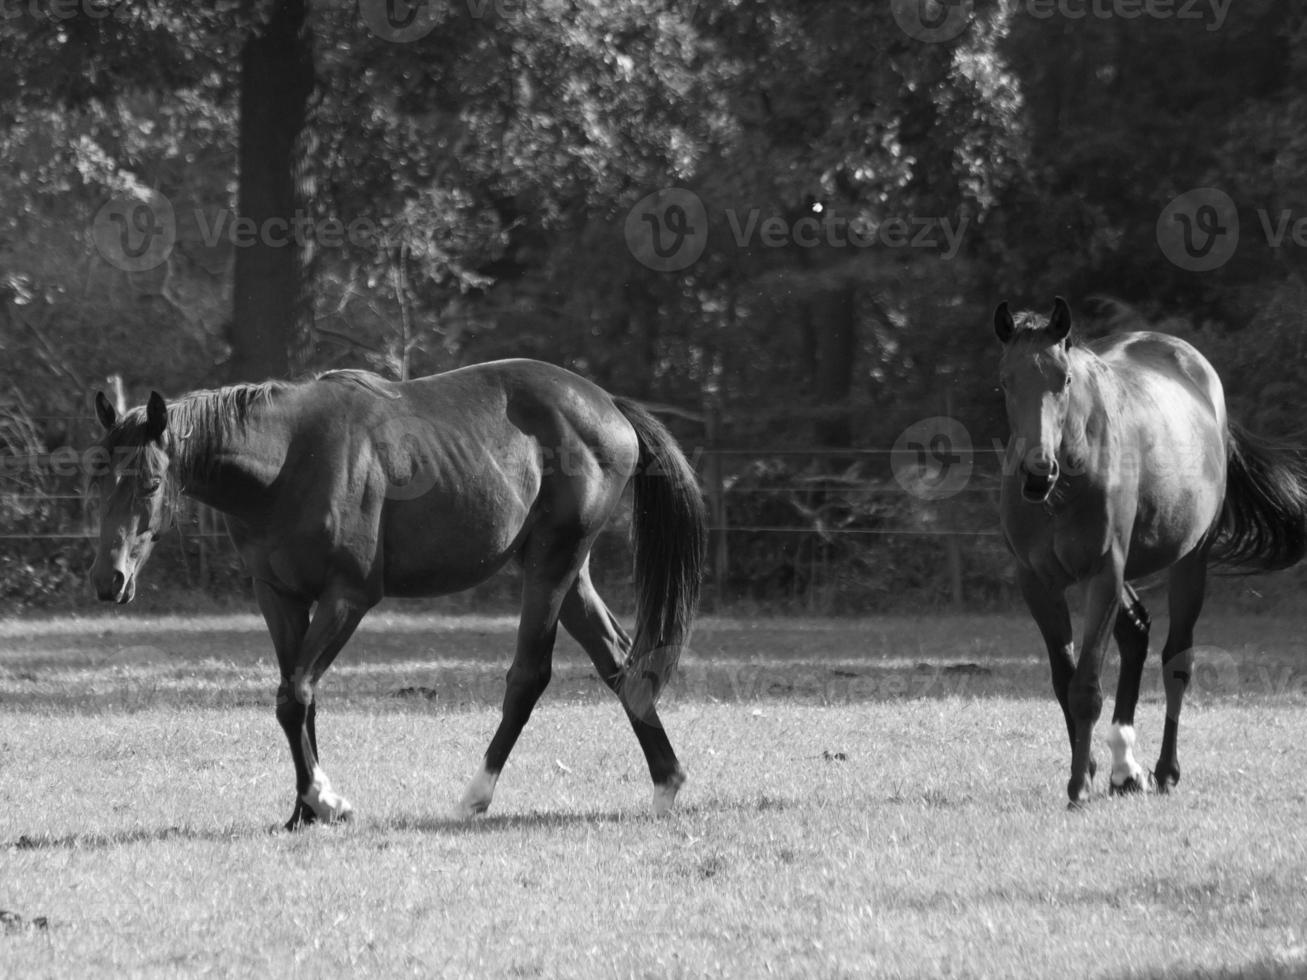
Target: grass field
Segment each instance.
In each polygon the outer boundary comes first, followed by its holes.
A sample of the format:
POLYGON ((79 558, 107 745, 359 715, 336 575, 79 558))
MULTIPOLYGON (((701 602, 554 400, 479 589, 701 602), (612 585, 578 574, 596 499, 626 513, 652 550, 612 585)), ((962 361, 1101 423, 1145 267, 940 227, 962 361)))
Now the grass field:
MULTIPOLYGON (((326 770, 357 808, 352 825, 270 834, 292 807, 290 757, 271 711, 276 679, 267 638, 255 617, 0 621, 0 910, 0 977, 145 974, 551 976, 1307 976, 1307 661, 1301 620, 1213 616, 1181 732, 1181 789, 1173 797, 1101 798, 1085 813, 1064 810, 1068 750, 1032 625, 1017 617, 732 622, 705 620, 663 716, 691 779, 669 819, 647 817, 650 789, 636 741, 578 649, 562 640, 554 680, 504 773, 489 817, 462 824, 446 818, 494 728, 513 624, 500 618, 445 619, 394 614, 372 616, 325 682, 318 726, 326 770)), ((1155 760, 1163 715, 1157 665, 1151 660, 1138 720, 1143 763, 1155 760)))

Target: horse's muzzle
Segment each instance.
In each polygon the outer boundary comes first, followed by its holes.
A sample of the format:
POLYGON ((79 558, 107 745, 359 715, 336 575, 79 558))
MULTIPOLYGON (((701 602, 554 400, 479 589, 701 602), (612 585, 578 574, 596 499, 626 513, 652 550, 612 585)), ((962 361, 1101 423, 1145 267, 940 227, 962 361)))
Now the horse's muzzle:
POLYGON ((1032 461, 1029 465, 1022 464, 1021 471, 1022 482, 1021 487, 1023 497, 1027 502, 1038 503, 1045 503, 1052 493, 1060 473, 1060 468, 1055 458, 1048 457, 1032 461))
POLYGON ((114 570, 108 579, 97 577, 94 584, 97 597, 100 601, 111 602, 125 605, 133 600, 135 589, 134 576, 128 578, 121 570, 114 570))

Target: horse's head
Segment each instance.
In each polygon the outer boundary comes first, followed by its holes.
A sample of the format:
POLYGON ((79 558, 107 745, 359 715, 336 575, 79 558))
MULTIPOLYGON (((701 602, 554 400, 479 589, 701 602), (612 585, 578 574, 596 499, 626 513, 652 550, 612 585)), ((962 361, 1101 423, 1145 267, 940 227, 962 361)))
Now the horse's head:
POLYGON ((169 458, 170 439, 167 432, 167 409, 163 397, 153 391, 146 406, 118 415, 103 393, 96 393, 96 413, 106 432, 98 447, 97 464, 92 475, 92 492, 98 492, 100 508, 100 529, 96 557, 91 570, 91 581, 99 599, 124 604, 134 599, 137 573, 144 566, 156 541, 172 522, 175 496, 169 458))
POLYGON ((1005 301, 997 307, 994 317, 995 332, 1005 348, 1000 367, 1000 383, 1004 392, 1012 446, 1016 448, 1023 497, 1030 502, 1045 502, 1052 493, 1060 474, 1058 459, 1070 403, 1073 377, 1069 348, 1071 316, 1068 304, 1060 295, 1055 300, 1052 312, 1047 318, 1028 312, 1013 317, 1005 301))

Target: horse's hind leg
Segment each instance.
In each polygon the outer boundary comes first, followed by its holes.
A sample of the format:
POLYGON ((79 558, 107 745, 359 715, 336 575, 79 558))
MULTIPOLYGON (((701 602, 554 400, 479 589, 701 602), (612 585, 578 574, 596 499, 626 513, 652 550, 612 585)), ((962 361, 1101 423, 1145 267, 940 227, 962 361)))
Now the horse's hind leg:
POLYGON ((1135 743, 1134 719, 1144 664, 1148 653, 1150 619, 1135 590, 1127 584, 1124 591, 1122 610, 1117 614, 1114 633, 1120 652, 1121 665, 1114 708, 1112 729, 1108 738, 1113 757, 1109 790, 1112 794, 1139 792, 1145 788, 1145 773, 1135 759, 1133 751, 1135 743))
POLYGON ((1188 555, 1172 567, 1169 579, 1169 603, 1170 625, 1162 656, 1163 681, 1167 705, 1161 750, 1154 771, 1154 778, 1159 792, 1167 792, 1180 781, 1180 768, 1177 753, 1178 727, 1184 696, 1193 671, 1193 630, 1204 603, 1207 566, 1207 552, 1201 549, 1188 555))
MULTIPOLYGON (((608 609, 591 582, 587 560, 564 600, 561 612, 562 624, 585 650, 605 684, 620 696, 619 683, 622 673, 621 664, 630 649, 630 638, 608 609)), ((653 810, 658 816, 672 809, 677 793, 686 780, 651 698, 642 698, 640 703, 632 704, 623 698, 623 706, 645 756, 654 785, 653 810)))
POLYGON ((514 745, 551 677, 553 651, 561 606, 593 539, 578 539, 540 530, 532 534, 523 552, 523 595, 515 656, 508 672, 501 719, 484 757, 482 765, 467 787, 455 814, 465 818, 485 812, 490 805, 498 778, 514 745))

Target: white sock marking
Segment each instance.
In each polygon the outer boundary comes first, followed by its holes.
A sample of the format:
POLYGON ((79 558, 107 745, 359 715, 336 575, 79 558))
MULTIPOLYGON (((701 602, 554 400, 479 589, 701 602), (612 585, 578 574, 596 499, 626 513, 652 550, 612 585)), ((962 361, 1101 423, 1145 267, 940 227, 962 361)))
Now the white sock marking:
POLYGON ((1132 726, 1113 724, 1108 734, 1107 740, 1112 752, 1113 759, 1111 777, 1112 786, 1120 787, 1132 779, 1143 781, 1143 769, 1135 760, 1133 751, 1136 739, 1136 735, 1132 726))
POLYGON ((304 802, 312 808, 320 821, 331 823, 344 819, 352 812, 352 807, 346 799, 333 791, 329 779, 316 763, 313 769, 313 778, 308 790, 303 796, 304 802))
POLYGON ((468 819, 486 811, 491 803, 498 776, 487 771, 483 765, 469 783, 460 802, 455 809, 455 817, 462 819, 468 819))
POLYGON ((655 784, 653 794, 652 809, 654 816, 665 816, 673 807, 677 794, 686 781, 683 771, 678 769, 665 784, 655 784))

